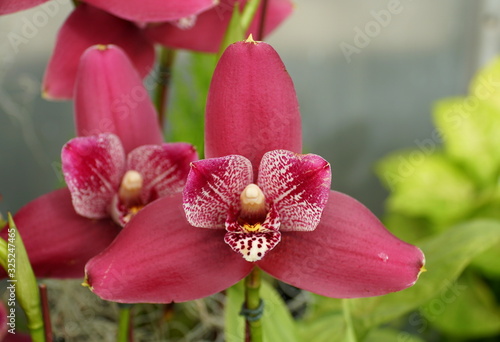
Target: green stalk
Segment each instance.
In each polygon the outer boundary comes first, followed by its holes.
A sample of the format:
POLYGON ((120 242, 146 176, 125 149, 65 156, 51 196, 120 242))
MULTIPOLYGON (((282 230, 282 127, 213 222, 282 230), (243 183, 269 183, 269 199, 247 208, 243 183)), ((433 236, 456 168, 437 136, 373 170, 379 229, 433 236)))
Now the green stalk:
POLYGON ((159 52, 159 56, 157 76, 155 79, 156 85, 153 96, 153 100, 158 116, 161 127, 163 127, 164 121, 167 115, 167 104, 169 87, 171 76, 171 68, 175 60, 176 51, 162 47, 161 47, 159 52))
POLYGON ((131 342, 132 339, 129 340, 130 335, 130 331, 131 313, 132 305, 128 304, 119 304, 119 316, 118 329, 117 342, 131 342))
MULTIPOLYGON (((246 277, 245 282, 245 308, 248 310, 257 310, 261 305, 260 291, 261 281, 261 272, 259 268, 254 268, 250 274, 246 277)), ((249 334, 249 341, 254 342, 262 342, 263 340, 262 323, 260 318, 254 319, 249 320, 249 316, 245 314, 246 322, 246 327, 249 334)))

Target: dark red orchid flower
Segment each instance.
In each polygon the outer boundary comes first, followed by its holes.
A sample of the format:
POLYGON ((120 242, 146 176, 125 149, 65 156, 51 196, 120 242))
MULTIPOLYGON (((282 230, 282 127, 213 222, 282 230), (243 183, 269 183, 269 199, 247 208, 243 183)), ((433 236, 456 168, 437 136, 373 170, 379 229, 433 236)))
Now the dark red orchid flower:
POLYGON ((105 250, 86 264, 86 281, 91 290, 104 299, 121 302, 180 302, 204 297, 227 288, 247 276, 254 267, 258 267, 278 279, 295 286, 326 296, 343 298, 375 296, 405 289, 415 283, 424 265, 424 257, 421 250, 394 237, 367 208, 351 197, 330 189, 330 165, 319 156, 301 154, 300 116, 292 81, 278 55, 269 44, 248 40, 231 45, 222 56, 215 71, 209 93, 206 112, 206 159, 193 163, 183 195, 179 194, 162 198, 149 205, 132 218, 118 238, 105 250))
POLYGON ((94 46, 83 55, 77 78, 75 109, 78 137, 69 141, 62 149, 62 168, 68 187, 44 195, 27 204, 13 216, 24 242, 35 273, 39 277, 82 277, 85 263, 109 245, 129 219, 149 203, 160 197, 180 192, 185 183, 190 163, 198 158, 192 145, 181 143, 162 143, 161 132, 155 112, 141 78, 124 52, 116 46, 94 46), (144 94, 131 101, 123 102, 122 98, 133 94, 144 94))

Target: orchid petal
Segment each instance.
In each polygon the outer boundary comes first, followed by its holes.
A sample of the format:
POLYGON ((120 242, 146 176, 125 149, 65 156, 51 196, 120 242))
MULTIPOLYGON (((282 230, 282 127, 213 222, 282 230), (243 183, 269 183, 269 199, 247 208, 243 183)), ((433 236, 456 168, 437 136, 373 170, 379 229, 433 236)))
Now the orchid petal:
POLYGON ((319 223, 323 209, 326 205, 330 191, 331 175, 329 163, 319 156, 311 154, 301 155, 288 151, 276 150, 266 153, 263 157, 260 165, 258 183, 261 187, 266 197, 267 201, 273 203, 280 216, 281 226, 280 231, 307 231, 314 230, 319 223))
POLYGON ((118 190, 125 168, 125 155, 121 144, 118 138, 112 134, 100 134, 102 135, 87 137, 78 137, 71 140, 63 146, 62 153, 62 169, 66 182, 71 193, 73 205, 77 213, 85 217, 97 219, 104 218, 109 216, 109 206, 114 195, 118 190))
POLYGON ((101 254, 90 260, 86 266, 87 282, 93 292, 103 299, 129 303, 141 302, 156 303, 181 302, 201 298, 221 291, 236 283, 248 274, 253 266, 231 250, 223 241, 225 231, 206 230, 193 227, 187 222, 181 205, 182 201, 181 193, 176 195, 161 198, 142 209, 125 227, 113 244, 101 254))
POLYGON ((0 3, 0 15, 3 15, 13 13, 31 8, 39 5, 43 3, 49 1, 47 0, 2 0, 0 3))
POLYGON ((240 200, 240 195, 247 185, 252 182, 252 167, 249 160, 239 155, 231 155, 224 157, 200 160, 192 163, 191 169, 183 194, 183 204, 187 219, 192 226, 203 228, 224 228, 226 220, 228 216, 228 212, 239 210, 240 200))
POLYGON ((137 171, 143 176, 143 188, 141 196, 142 203, 149 203, 157 198, 181 192, 185 184, 190 167, 190 163, 197 160, 197 152, 191 144, 183 143, 165 143, 161 145, 148 145, 139 147, 133 150, 128 156, 128 169, 137 171))
POLYGON ((139 146, 150 144, 161 144, 163 140, 161 129, 157 119, 156 111, 143 84, 141 79, 125 54, 118 46, 95 46, 86 50, 82 57, 78 72, 75 90, 75 119, 78 135, 85 136, 108 132, 113 133, 119 136, 127 153, 139 146))
POLYGON ((276 51, 268 43, 248 41, 231 44, 221 57, 214 72, 207 100, 205 133, 205 149, 207 158, 236 154, 244 156, 250 160, 256 174, 261 159, 264 153, 276 149, 283 149, 298 153, 301 153, 301 128, 299 107, 292 81, 276 51))
POLYGON ((287 232, 282 235, 282 240, 276 248, 258 262, 258 266, 274 277, 299 288, 329 297, 346 298, 376 296, 405 289, 415 283, 424 265, 424 257, 420 249, 404 242, 392 235, 368 209, 354 199, 344 194, 332 191, 321 221, 316 230, 309 232, 287 232))
MULTIPOLYGON (((22 208, 14 217, 18 229, 21 235, 36 277, 69 278, 81 278, 84 274, 84 266, 88 260, 106 248, 120 231, 120 227, 108 219, 100 220, 91 220, 78 215, 71 204, 71 195, 67 188, 63 188, 44 195, 32 201, 22 208)), ((3 238, 7 237, 7 228, 0 233, 3 238)))
MULTIPOLYGON (((198 15, 193 26, 187 28, 181 26, 174 22, 168 22, 160 24, 152 24, 145 29, 146 34, 154 41, 169 47, 212 53, 218 52, 232 15, 234 4, 237 2, 233 0, 222 0, 217 6, 198 15)), ((292 13, 293 6, 290 0, 269 0, 267 9, 264 36, 266 36, 270 33, 285 19, 292 13)), ((258 9, 248 33, 256 34, 260 23, 262 9, 258 9)), ((240 9, 244 6, 247 1, 240 1, 240 9)))
POLYGON ((74 85, 80 58, 83 53, 88 47, 98 44, 114 44, 121 47, 127 54, 136 69, 142 77, 148 74, 154 63, 155 54, 153 46, 138 27, 132 23, 113 16, 96 8, 81 3, 67 19, 60 29, 52 56, 45 72, 43 83, 43 93, 46 98, 55 99, 72 99, 74 85))
POLYGON ((152 22, 169 21, 179 19, 193 15, 195 15, 216 5, 217 0, 185 0, 181 1, 175 0, 129 0, 125 1, 121 0, 85 0, 85 2, 93 5, 117 16, 131 21, 144 22, 152 22))

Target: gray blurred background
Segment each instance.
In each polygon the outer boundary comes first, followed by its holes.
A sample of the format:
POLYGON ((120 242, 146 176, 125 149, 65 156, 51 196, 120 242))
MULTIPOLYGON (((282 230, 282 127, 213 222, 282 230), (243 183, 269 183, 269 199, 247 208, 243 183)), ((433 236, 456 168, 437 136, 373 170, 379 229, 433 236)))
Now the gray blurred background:
MULTIPOLYGON (((498 50, 499 12, 498 1, 443 0, 439 1, 383 0, 378 1, 296 0, 296 12, 268 40, 280 54, 296 86, 302 113, 305 151, 319 154, 331 162, 333 170, 332 188, 354 196, 379 215, 383 212, 383 203, 387 194, 374 175, 373 166, 378 159, 395 149, 417 147, 417 142, 430 138, 433 130, 430 114, 433 102, 442 97, 465 94, 470 79, 477 67, 488 61, 498 50)), ((62 145, 74 136, 72 102, 48 102, 40 98, 40 85, 45 65, 50 55, 57 30, 72 8, 69 2, 60 5, 56 14, 27 41, 14 48, 7 38, 10 31, 20 33, 26 19, 33 16, 35 9, 0 18, 0 193, 3 198, 0 202, 0 212, 15 211, 31 200, 54 189, 60 182, 60 152, 62 145)))

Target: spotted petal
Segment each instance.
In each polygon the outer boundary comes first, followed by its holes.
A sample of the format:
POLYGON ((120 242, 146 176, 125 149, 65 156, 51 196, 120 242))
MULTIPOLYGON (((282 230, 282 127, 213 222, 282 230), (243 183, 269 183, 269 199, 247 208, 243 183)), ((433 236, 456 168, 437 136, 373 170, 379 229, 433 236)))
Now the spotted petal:
POLYGON ((373 213, 356 200, 342 193, 331 191, 321 222, 315 230, 310 232, 287 232, 282 234, 282 240, 275 249, 268 253, 262 260, 257 262, 258 266, 274 277, 292 285, 321 295, 337 298, 346 298, 376 296, 402 290, 413 285, 418 278, 425 260, 420 249, 398 239, 386 229, 373 213))
POLYGON ((241 193, 247 185, 252 182, 252 166, 249 160, 239 155, 232 155, 224 157, 200 160, 191 164, 191 169, 183 194, 183 203, 186 216, 190 224, 196 227, 207 228, 224 228, 228 213, 239 210, 239 198, 241 193))
POLYGON ((181 192, 185 184, 190 167, 190 163, 198 158, 196 151, 192 145, 185 143, 165 143, 161 145, 147 145, 139 147, 130 152, 127 158, 128 169, 137 171, 143 176, 143 187, 141 195, 142 203, 148 203, 160 197, 176 193, 181 192))
POLYGON ((109 216, 108 211, 113 195, 117 192, 121 179, 125 170, 125 153, 118 137, 112 134, 102 134, 97 136, 83 137, 78 137, 71 140, 63 146, 62 153, 62 168, 65 179, 71 194, 73 205, 77 213, 85 217, 97 219, 109 216))
POLYGON ((82 3, 70 15, 59 30, 55 47, 45 72, 42 88, 44 97, 52 99, 70 99, 73 95, 73 90, 79 62, 81 56, 86 49, 96 44, 114 44, 121 47, 128 55, 136 69, 142 77, 148 74, 154 63, 154 48, 137 26, 130 22, 123 20, 101 10, 82 3))
POLYGON ((259 169, 258 184, 262 189, 268 202, 273 203, 280 216, 281 226, 280 231, 313 231, 320 222, 322 212, 327 202, 330 189, 331 177, 330 166, 328 162, 319 156, 311 154, 303 155, 283 150, 276 150, 266 153, 263 157, 259 169))

